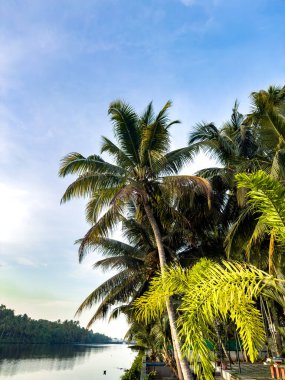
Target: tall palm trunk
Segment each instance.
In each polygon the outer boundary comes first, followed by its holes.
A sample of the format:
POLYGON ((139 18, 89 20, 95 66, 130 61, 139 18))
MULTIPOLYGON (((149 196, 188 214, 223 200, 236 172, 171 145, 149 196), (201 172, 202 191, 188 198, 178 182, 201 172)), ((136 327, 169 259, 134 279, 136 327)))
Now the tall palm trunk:
MULTIPOLYGON (((165 297, 166 307, 168 315, 170 326, 173 345, 175 346, 174 353, 175 350, 178 357, 177 364, 177 369, 179 374, 179 368, 180 366, 184 378, 179 380, 191 380, 192 378, 189 366, 185 357, 182 356, 181 345, 178 335, 175 318, 175 314, 173 305, 171 297, 165 297)), ((164 248, 160 231, 152 211, 146 200, 144 203, 144 208, 154 234, 159 255, 160 266, 162 277, 165 272, 166 260, 164 248)))

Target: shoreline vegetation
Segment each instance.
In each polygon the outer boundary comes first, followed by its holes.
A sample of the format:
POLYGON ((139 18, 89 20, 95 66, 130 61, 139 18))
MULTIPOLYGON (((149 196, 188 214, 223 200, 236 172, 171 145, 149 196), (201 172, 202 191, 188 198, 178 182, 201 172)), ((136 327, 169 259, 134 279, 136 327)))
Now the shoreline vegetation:
POLYGON ((0 305, 0 344, 4 343, 27 344, 72 344, 76 343, 87 344, 104 344, 115 343, 113 339, 103 334, 93 332, 82 327, 80 327, 79 322, 70 320, 61 321, 59 320, 54 322, 42 319, 38 320, 31 319, 27 314, 19 315, 15 315, 14 311, 8 308, 4 305, 0 305))
POLYGON ((226 342, 233 338, 243 352, 244 361, 253 362, 258 359, 260 351, 266 347, 268 357, 280 357, 284 351, 285 319, 284 252, 285 240, 285 87, 271 86, 266 90, 250 93, 251 107, 248 114, 241 114, 236 100, 229 120, 219 128, 213 123, 201 122, 194 126, 184 147, 171 151, 171 130, 178 128, 180 122, 169 118, 170 100, 156 115, 151 102, 140 115, 129 103, 119 100, 111 102, 108 111, 113 128, 113 139, 102 135, 101 151, 86 157, 78 152, 70 152, 61 161, 58 175, 64 178, 70 175, 74 178, 62 196, 61 204, 76 198, 87 198, 85 214, 90 227, 82 238, 77 240, 79 261, 92 252, 102 254, 93 267, 117 272, 91 292, 78 308, 77 314, 96 306, 88 327, 101 318, 116 318, 122 313, 126 315, 130 325, 126 338, 134 341, 149 353, 151 360, 160 360, 169 365, 179 380, 192 380, 192 370, 199 379, 213 380, 213 361, 224 365, 232 360, 226 349, 226 342), (192 175, 191 163, 200 152, 215 160, 216 167, 205 168, 192 175), (114 240, 112 232, 119 227, 123 240, 114 240), (186 168, 190 174, 180 174, 186 168))

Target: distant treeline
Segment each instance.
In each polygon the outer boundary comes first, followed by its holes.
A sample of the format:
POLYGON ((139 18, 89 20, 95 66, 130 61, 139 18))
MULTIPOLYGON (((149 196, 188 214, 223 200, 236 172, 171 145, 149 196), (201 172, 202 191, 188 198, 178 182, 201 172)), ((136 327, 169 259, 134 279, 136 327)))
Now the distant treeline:
POLYGON ((52 322, 44 319, 36 320, 32 319, 25 314, 21 315, 15 315, 14 311, 8 308, 4 305, 0 305, 0 343, 42 343, 51 344, 84 343, 111 343, 113 339, 103 334, 95 333, 79 326, 79 321, 70 321, 66 320, 62 322, 59 320, 56 322, 52 322))

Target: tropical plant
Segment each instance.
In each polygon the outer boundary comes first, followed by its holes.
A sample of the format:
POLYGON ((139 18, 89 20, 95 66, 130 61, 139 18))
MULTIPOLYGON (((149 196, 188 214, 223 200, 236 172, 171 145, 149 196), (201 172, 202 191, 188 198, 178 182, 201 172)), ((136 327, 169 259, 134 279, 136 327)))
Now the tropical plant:
MULTIPOLYGON (((262 230, 271 236, 271 240, 276 241, 284 247, 285 245, 285 188, 279 181, 262 171, 252 174, 242 173, 236 175, 237 184, 238 188, 243 188, 247 189, 248 202, 254 211, 258 216, 258 224, 262 225, 266 228, 262 230)), ((272 268, 272 263, 269 259, 270 266, 272 268)))
POLYGON ((251 112, 244 121, 244 125, 250 128, 257 137, 259 144, 263 149, 264 155, 268 157, 271 163, 270 170, 271 175, 275 178, 284 180, 285 176, 284 166, 285 160, 285 86, 282 87, 270 86, 267 91, 263 90, 251 93, 252 108, 251 112))
POLYGON ((128 370, 127 370, 125 374, 121 376, 120 380, 139 380, 140 378, 142 366, 143 352, 139 352, 134 361, 132 364, 131 368, 128 370))
MULTIPOLYGON (((259 168, 272 176, 282 182, 285 178, 284 166, 285 160, 285 85, 282 89, 271 85, 267 91, 263 90, 251 93, 252 106, 251 113, 247 115, 243 122, 244 127, 250 130, 262 152, 257 158, 259 168)), ((232 226, 226 240, 226 248, 228 255, 232 252, 232 242, 237 239, 242 230, 246 230, 248 234, 242 234, 242 240, 248 242, 248 244, 243 244, 243 248, 248 259, 250 253, 252 257, 255 249, 259 255, 264 250, 263 245, 267 243, 267 235, 263 229, 263 223, 252 223, 252 209, 249 207, 244 207, 240 214, 232 226)), ((239 187, 242 194, 245 195, 245 191, 243 187, 239 187)), ((246 171, 247 173, 253 171, 243 169, 238 172, 246 171)))
POLYGON ((220 216, 216 223, 220 235, 225 239, 229 229, 236 231, 236 222, 238 219, 239 234, 235 234, 232 239, 226 242, 226 253, 228 254, 233 251, 233 247, 239 258, 243 247, 243 242, 245 237, 251 234, 255 224, 253 219, 251 221, 247 214, 243 218, 243 214, 246 213, 243 209, 245 198, 242 190, 237 191, 235 180, 235 174, 243 171, 254 172, 262 167, 266 168, 270 167, 270 162, 259 145, 255 134, 250 125, 244 125, 244 117, 238 110, 238 103, 235 101, 230 121, 223 124, 221 128, 217 128, 213 123, 201 123, 196 125, 193 132, 190 135, 189 144, 193 151, 202 151, 211 158, 215 159, 217 163, 216 167, 202 169, 195 174, 205 177, 211 182, 213 190, 213 197, 220 206, 220 216))
POLYGON ((136 347, 145 350, 150 361, 162 361, 171 368, 172 372, 178 377, 177 369, 176 369, 172 346, 171 335, 168 319, 165 313, 161 317, 154 320, 147 324, 135 320, 133 314, 131 319, 129 319, 130 327, 128 331, 125 336, 125 339, 136 342, 136 347))
POLYGON ((176 294, 183 298, 179 310, 181 314, 178 320, 179 333, 183 343, 183 353, 188 356, 199 379, 213 379, 211 359, 214 357, 207 342, 214 342, 217 321, 226 322, 230 320, 235 324, 244 348, 252 361, 256 359, 259 350, 265 342, 265 336, 261 314, 255 302, 260 295, 279 300, 278 292, 284 294, 284 289, 281 281, 251 265, 225 261, 221 264, 207 259, 202 259, 190 269, 184 269, 180 267, 170 268, 162 274, 152 280, 150 288, 141 298, 134 302, 135 311, 137 319, 148 323, 162 313, 165 308, 164 297, 176 294))
MULTIPOLYGON (((167 262, 163 243, 161 230, 176 220, 186 223, 185 219, 177 210, 182 198, 190 203, 194 198, 193 194, 202 194, 210 199, 211 188, 207 180, 194 176, 174 176, 169 174, 177 174, 184 164, 192 158, 192 149, 188 147, 169 152, 170 140, 169 128, 179 121, 170 122, 167 113, 171 103, 167 102, 157 116, 154 115, 152 104, 149 104, 142 116, 138 116, 128 104, 117 100, 109 106, 109 113, 114 126, 114 133, 117 141, 117 145, 104 136, 101 153, 107 152, 114 160, 115 164, 109 163, 97 155, 90 156, 86 158, 78 153, 71 153, 62 159, 59 175, 63 177, 69 174, 75 174, 79 177, 68 187, 63 196, 62 203, 74 197, 90 197, 86 209, 86 219, 93 225, 80 242, 79 253, 80 258, 91 248, 97 240, 108 235, 121 220, 122 215, 128 215, 128 209, 135 207, 137 220, 141 220, 145 216, 152 228, 159 255, 160 268, 163 272, 167 262), (166 211, 172 218, 162 218, 166 211), (188 197, 184 196, 187 192, 188 197)), ((171 329, 173 344, 178 356, 177 364, 181 366, 185 380, 190 378, 189 369, 185 360, 182 360, 181 350, 175 323, 175 314, 170 298, 165 298, 171 329)))
POLYGON ((131 244, 106 237, 99 237, 89 244, 89 248, 103 255, 103 258, 97 261, 93 266, 95 268, 100 268, 104 271, 116 271, 116 273, 92 291, 82 303, 78 309, 77 313, 79 316, 83 310, 91 308, 96 305, 98 306, 96 311, 90 320, 87 327, 90 327, 96 319, 104 318, 109 314, 111 318, 115 318, 122 312, 128 314, 129 309, 128 305, 136 298, 142 295, 143 291, 147 289, 149 280, 159 268, 159 264, 157 251, 153 237, 147 225, 140 224, 133 219, 125 219, 122 217, 121 222, 123 235, 131 244))

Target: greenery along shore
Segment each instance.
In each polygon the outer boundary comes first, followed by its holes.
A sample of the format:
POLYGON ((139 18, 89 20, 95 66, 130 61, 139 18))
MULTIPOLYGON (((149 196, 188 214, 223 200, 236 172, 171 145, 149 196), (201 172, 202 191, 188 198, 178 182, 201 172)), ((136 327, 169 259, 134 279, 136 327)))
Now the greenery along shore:
POLYGON ((0 305, 0 343, 34 343, 57 344, 80 343, 112 343, 112 339, 105 335, 99 333, 95 333, 79 326, 78 321, 60 321, 52 322, 44 319, 36 320, 29 318, 26 314, 20 315, 15 315, 13 310, 5 308, 5 305, 0 305))
POLYGON ((167 115, 172 102, 167 102, 156 116, 151 102, 142 114, 138 114, 130 105, 122 101, 111 102, 108 112, 113 124, 114 140, 102 136, 101 154, 107 154, 108 161, 96 153, 87 157, 75 152, 69 153, 61 160, 59 176, 75 175, 75 179, 67 188, 62 198, 62 203, 78 197, 87 198, 86 219, 91 228, 78 240, 80 261, 93 250, 104 255, 93 267, 118 271, 92 292, 80 305, 78 313, 97 305, 89 324, 108 315, 115 319, 122 312, 128 317, 130 328, 127 336, 149 351, 152 359, 161 359, 169 364, 179 379, 190 380, 191 376, 186 358, 190 360, 199 378, 213 379, 211 359, 220 361, 228 357, 225 339, 238 337, 245 352, 246 359, 254 361, 266 343, 269 355, 281 355, 283 349, 281 336, 284 330, 285 211, 285 87, 271 86, 266 90, 251 93, 251 109, 246 116, 238 111, 238 102, 234 104, 229 121, 218 127, 213 123, 199 123, 192 130, 184 147, 171 151, 171 132, 179 134, 179 120, 171 121, 167 115), (200 151, 217 161, 216 166, 201 170, 194 175, 180 175, 182 168, 192 174, 191 163, 200 151), (123 237, 121 241, 112 239, 112 230, 120 228, 123 237), (219 358, 215 357, 211 349, 219 353, 219 358))

